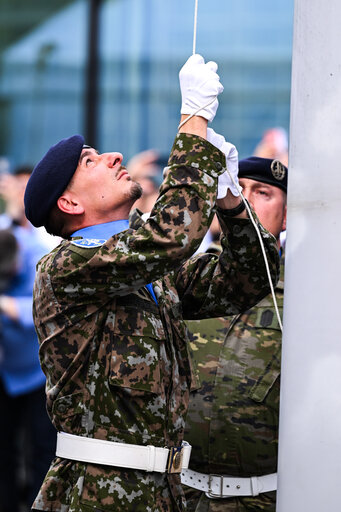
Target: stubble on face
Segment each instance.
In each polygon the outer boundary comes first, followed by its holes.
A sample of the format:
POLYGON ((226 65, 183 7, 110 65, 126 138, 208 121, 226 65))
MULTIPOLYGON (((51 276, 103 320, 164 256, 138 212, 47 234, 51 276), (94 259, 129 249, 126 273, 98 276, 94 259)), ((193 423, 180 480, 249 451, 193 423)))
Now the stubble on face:
MULTIPOLYGON (((131 188, 130 186, 129 190, 126 195, 127 195, 127 200, 132 201, 132 204, 133 203, 141 197, 143 192, 142 186, 137 182, 135 182, 129 175, 128 179, 131 183, 131 188)), ((122 170, 126 170, 126 167, 122 164, 118 170, 117 170, 115 174, 115 178, 117 178, 122 170)))
POLYGON ((143 191, 142 187, 138 182, 132 181, 132 185, 129 192, 129 199, 133 200, 134 202, 139 199, 142 195, 143 191))

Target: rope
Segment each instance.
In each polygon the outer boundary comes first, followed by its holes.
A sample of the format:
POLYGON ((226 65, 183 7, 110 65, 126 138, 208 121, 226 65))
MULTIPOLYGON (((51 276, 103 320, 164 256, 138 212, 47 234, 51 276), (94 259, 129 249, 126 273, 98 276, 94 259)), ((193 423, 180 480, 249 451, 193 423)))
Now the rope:
POLYGON ((198 0, 195 0, 195 4, 194 19, 194 25, 193 42, 193 56, 196 52, 196 44, 197 26, 197 20, 198 4, 198 0))

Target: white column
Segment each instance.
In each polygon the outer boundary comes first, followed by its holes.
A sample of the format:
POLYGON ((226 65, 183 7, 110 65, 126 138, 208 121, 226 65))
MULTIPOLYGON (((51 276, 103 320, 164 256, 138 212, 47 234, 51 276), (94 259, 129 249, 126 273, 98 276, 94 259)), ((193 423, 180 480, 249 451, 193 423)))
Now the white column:
POLYGON ((290 146, 288 229, 286 252, 286 260, 280 425, 279 474, 277 512, 324 512, 341 510, 341 251, 341 0, 295 0, 290 146))

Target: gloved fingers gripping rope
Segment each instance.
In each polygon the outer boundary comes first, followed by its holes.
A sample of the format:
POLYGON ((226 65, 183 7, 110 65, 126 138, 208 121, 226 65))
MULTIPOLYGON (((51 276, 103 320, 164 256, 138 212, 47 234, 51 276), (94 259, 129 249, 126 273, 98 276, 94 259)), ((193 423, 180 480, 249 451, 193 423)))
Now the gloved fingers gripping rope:
POLYGON ((214 119, 218 106, 218 101, 217 96, 224 90, 219 77, 216 71, 218 67, 216 63, 212 61, 206 63, 201 55, 196 54, 191 56, 180 70, 179 77, 182 101, 181 108, 181 114, 189 115, 179 126, 179 128, 194 116, 200 112, 200 115, 209 121, 214 119))

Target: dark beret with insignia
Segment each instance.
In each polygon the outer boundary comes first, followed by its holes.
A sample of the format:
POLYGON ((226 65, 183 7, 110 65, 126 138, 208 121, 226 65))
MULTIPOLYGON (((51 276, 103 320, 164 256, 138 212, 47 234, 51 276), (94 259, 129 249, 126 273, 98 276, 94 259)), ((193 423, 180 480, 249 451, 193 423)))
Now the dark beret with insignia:
POLYGON ((50 211, 69 184, 78 165, 79 160, 84 143, 84 138, 80 135, 74 135, 61 141, 50 148, 46 154, 35 167, 27 184, 24 199, 26 216, 31 223, 37 227, 44 225, 50 211))
POLYGON ((253 156, 239 161, 239 167, 238 178, 247 178, 269 184, 278 187, 287 193, 287 181, 288 171, 287 167, 278 160, 253 156))

